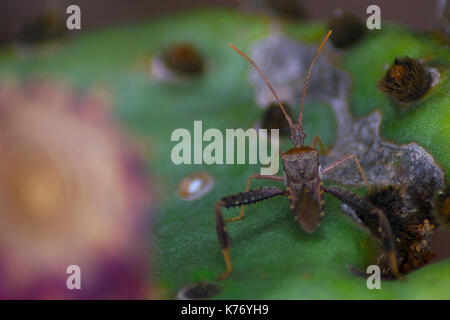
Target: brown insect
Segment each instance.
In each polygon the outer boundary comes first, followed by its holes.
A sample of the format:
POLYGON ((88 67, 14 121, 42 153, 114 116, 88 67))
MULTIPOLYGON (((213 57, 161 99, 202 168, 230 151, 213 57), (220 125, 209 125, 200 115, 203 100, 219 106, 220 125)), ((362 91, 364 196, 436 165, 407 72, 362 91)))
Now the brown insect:
MULTIPOLYGON (((267 84, 289 124, 290 130, 290 139, 294 147, 281 155, 283 164, 284 176, 252 174, 248 179, 245 192, 225 197, 218 201, 215 207, 216 230, 219 242, 222 249, 226 265, 226 271, 219 276, 218 281, 226 278, 232 270, 232 265, 229 251, 230 239, 225 222, 240 220, 244 215, 244 209, 246 205, 282 195, 289 199, 291 209, 295 218, 305 232, 310 233, 314 232, 321 222, 324 212, 324 205, 323 192, 328 192, 337 198, 347 196, 347 191, 337 187, 328 188, 322 186, 321 176, 349 160, 354 160, 357 167, 367 188, 370 189, 367 179, 356 157, 351 153, 321 170, 318 152, 315 147, 318 141, 322 154, 325 154, 321 140, 317 135, 314 139, 311 147, 304 145, 305 133, 303 132, 302 119, 304 100, 310 76, 318 54, 332 33, 330 29, 314 55, 304 86, 299 115, 298 123, 294 123, 287 113, 276 93, 269 82, 261 71, 252 60, 230 43, 231 47, 252 64, 267 84), (250 190, 250 183, 251 179, 261 179, 285 182, 286 186, 284 190, 274 187, 265 187, 255 190, 250 190), (227 208, 241 206, 240 216, 224 220, 221 210, 222 206, 227 208)), ((373 205, 366 212, 378 220, 385 238, 383 246, 391 260, 394 274, 399 275, 394 251, 395 247, 390 226, 382 211, 373 205)))

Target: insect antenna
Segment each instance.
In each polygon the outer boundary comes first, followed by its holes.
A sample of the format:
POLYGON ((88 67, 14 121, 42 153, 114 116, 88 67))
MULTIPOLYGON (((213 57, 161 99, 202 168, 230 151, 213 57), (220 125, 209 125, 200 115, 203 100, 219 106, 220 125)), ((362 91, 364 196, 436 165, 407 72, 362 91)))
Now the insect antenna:
POLYGON ((228 45, 233 49, 249 62, 250 62, 252 66, 256 69, 265 82, 268 87, 271 91, 276 101, 280 107, 285 117, 289 124, 292 133, 293 129, 293 123, 291 119, 287 113, 285 109, 273 88, 270 83, 259 68, 258 67, 248 56, 239 49, 232 44, 228 45))
POLYGON ((318 55, 330 36, 333 30, 329 30, 327 34, 322 41, 321 45, 319 47, 314 55, 313 59, 310 66, 308 74, 306 78, 304 86, 302 95, 301 102, 299 117, 298 123, 299 123, 301 128, 303 128, 302 125, 303 108, 304 104, 304 100, 309 81, 314 64, 318 55))

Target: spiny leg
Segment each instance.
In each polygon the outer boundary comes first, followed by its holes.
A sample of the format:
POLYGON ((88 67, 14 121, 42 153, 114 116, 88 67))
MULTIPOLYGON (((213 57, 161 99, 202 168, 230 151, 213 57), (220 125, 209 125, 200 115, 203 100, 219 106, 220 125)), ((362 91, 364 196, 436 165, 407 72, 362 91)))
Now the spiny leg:
MULTIPOLYGON (((266 175, 256 174, 251 174, 248 179, 247 182, 245 192, 248 192, 250 188, 250 181, 253 179, 261 179, 277 181, 284 181, 284 177, 266 175)), ((227 217, 226 222, 230 222, 239 220, 243 218, 244 214, 245 206, 243 205, 242 204, 239 216, 237 216, 232 218, 228 218, 227 217)))
POLYGON ((391 264, 393 274, 398 278, 402 278, 402 276, 398 269, 397 261, 395 251, 395 243, 394 238, 390 224, 383 211, 370 202, 362 198, 354 193, 338 187, 324 187, 324 191, 329 193, 342 202, 354 209, 358 209, 359 214, 372 215, 377 216, 380 228, 379 235, 373 230, 370 231, 374 232, 381 240, 383 249, 388 256, 391 264))
POLYGON ((353 159, 355 162, 364 182, 364 183, 369 191, 371 190, 370 186, 366 177, 358 160, 355 155, 351 154, 348 155, 330 164, 321 171, 321 174, 324 174, 329 171, 337 167, 343 163, 349 160, 353 159))
POLYGON ((228 276, 232 269, 232 265, 229 252, 229 248, 231 243, 231 239, 226 229, 226 225, 221 211, 221 207, 229 208, 239 206, 247 205, 268 199, 280 195, 285 195, 286 191, 273 187, 263 187, 263 188, 249 191, 228 196, 223 198, 217 202, 215 209, 216 231, 218 238, 224 257, 226 265, 226 271, 221 274, 218 278, 218 281, 222 280, 228 276))
POLYGON ((330 151, 331 147, 331 146, 326 149, 325 149, 323 144, 319 136, 315 136, 312 143, 312 148, 314 149, 318 141, 319 145, 321 151, 321 155, 325 155, 330 151))

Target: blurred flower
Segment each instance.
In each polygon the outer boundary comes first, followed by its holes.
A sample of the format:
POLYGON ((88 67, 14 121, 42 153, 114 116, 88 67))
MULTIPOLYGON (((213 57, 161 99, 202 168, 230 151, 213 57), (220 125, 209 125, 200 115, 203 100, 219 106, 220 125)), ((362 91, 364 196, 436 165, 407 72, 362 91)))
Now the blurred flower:
POLYGON ((32 80, 25 84, 19 83, 13 79, 2 79, 0 83, 0 299, 25 298, 94 298, 148 298, 149 258, 149 237, 150 187, 145 177, 141 160, 130 144, 126 143, 124 138, 108 114, 109 101, 104 91, 93 89, 81 96, 64 84, 48 81, 32 80), (71 265, 78 265, 81 270, 81 290, 69 290, 66 285, 67 277, 66 268, 71 265))

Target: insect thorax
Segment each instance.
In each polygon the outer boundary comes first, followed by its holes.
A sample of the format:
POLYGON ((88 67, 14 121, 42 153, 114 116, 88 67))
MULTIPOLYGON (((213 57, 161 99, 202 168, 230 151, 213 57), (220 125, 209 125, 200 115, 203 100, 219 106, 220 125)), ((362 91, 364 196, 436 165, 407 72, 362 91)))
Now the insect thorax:
POLYGON ((318 175, 319 169, 318 154, 317 150, 309 147, 304 146, 299 148, 296 147, 289 150, 282 155, 284 171, 286 175, 286 178, 293 182, 297 182, 306 181, 316 178, 318 175))

